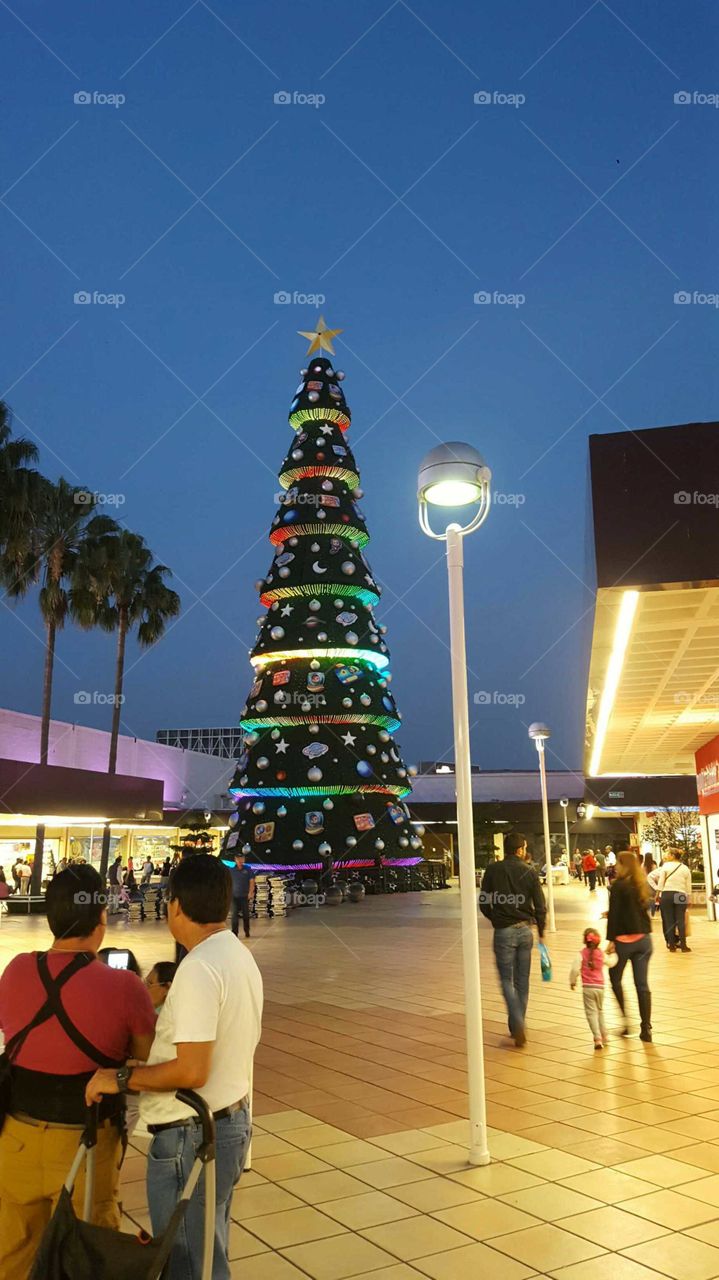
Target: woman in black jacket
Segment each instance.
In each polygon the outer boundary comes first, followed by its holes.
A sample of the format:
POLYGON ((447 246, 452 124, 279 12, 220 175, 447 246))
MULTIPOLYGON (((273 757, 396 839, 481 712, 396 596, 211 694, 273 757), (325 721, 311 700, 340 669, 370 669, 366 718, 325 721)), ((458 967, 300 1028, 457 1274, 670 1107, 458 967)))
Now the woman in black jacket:
MULTIPOLYGON (((648 967, 652 952, 651 925, 649 910, 652 894, 640 863, 634 853, 625 850, 617 855, 616 876, 610 888, 607 926, 608 952, 616 952, 618 962, 609 971, 612 988, 623 1015, 625 1011, 622 977, 627 961, 631 962, 638 1000, 641 1024, 640 1040, 651 1043, 651 994, 648 983, 648 967)), ((630 1034, 625 1020, 624 1036, 630 1034)))

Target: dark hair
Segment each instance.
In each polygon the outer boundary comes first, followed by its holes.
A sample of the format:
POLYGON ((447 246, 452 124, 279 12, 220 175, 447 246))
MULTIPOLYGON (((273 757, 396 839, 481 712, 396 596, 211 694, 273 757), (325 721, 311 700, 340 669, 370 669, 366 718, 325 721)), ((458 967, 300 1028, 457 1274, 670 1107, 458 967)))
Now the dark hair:
POLYGON ((520 852, 527 842, 526 836, 520 833, 511 833, 504 836, 504 855, 515 855, 520 852))
POLYGON ((177 901, 184 915, 197 924, 223 923, 228 915, 232 898, 232 879, 228 869, 216 856, 205 853, 198 853, 182 860, 171 872, 168 893, 170 901, 177 901))
POLYGON ((177 965, 171 961, 160 961, 153 965, 151 971, 155 972, 158 984, 169 987, 171 985, 177 970, 177 965))
POLYGON ((48 884, 46 896, 46 905, 48 924, 55 938, 87 938, 101 923, 102 914, 106 907, 107 897, 102 879, 96 870, 88 864, 79 864, 57 873, 48 884))
POLYGON ((127 951, 128 959, 126 970, 135 974, 141 978, 141 970, 137 959, 131 950, 123 948, 110 947, 106 947, 97 952, 97 956, 104 964, 109 965, 109 956, 119 951, 127 951))

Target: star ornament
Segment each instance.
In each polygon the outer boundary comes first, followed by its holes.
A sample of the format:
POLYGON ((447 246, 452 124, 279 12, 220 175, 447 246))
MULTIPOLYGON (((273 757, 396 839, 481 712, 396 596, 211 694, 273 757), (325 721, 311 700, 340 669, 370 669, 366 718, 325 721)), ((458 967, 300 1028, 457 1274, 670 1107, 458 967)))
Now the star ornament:
POLYGON ((328 328, 322 316, 320 316, 315 331, 298 331, 299 335, 308 339, 310 344, 306 354, 311 355, 318 351, 325 350, 331 355, 335 354, 332 343, 332 339, 344 331, 342 329, 332 330, 328 328))

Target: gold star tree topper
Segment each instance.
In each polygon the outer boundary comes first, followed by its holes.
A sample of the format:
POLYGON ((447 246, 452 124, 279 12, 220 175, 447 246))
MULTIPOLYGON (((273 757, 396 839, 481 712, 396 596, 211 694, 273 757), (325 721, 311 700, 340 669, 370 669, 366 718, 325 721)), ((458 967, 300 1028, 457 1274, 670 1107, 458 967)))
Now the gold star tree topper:
POLYGON ((325 350, 331 355, 335 354, 332 343, 332 339, 344 331, 342 329, 330 330, 321 315, 314 331, 298 331, 299 335, 309 340, 310 344, 306 354, 311 355, 318 351, 325 350))

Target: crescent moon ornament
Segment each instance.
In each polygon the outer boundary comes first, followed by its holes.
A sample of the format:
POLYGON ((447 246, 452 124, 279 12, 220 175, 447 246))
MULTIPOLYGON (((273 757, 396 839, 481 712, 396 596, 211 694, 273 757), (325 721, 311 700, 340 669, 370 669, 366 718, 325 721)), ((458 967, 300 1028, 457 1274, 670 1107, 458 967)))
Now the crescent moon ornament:
POLYGON ((327 568, 323 568, 320 566, 318 561, 314 561, 312 567, 313 571, 317 574, 325 574, 328 570, 327 568))

